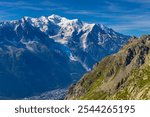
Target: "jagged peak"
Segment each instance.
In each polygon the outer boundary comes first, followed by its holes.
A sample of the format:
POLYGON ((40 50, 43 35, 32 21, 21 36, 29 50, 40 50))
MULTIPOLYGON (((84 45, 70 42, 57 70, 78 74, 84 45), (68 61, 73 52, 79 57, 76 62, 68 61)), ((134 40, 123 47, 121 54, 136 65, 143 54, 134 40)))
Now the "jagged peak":
MULTIPOLYGON (((98 24, 92 23, 93 24, 85 23, 86 28, 88 26, 91 31, 98 28, 106 32, 107 33, 109 33, 111 29, 106 26, 102 24, 98 24)), ((114 31, 113 29, 112 31, 114 31)))
POLYGON ((103 29, 104 30, 109 29, 109 28, 102 24, 99 24, 102 30, 103 29))
POLYGON ((96 24, 94 25, 99 27, 99 28, 107 33, 111 30, 113 31, 115 31, 102 24, 96 24))
POLYGON ((48 19, 53 22, 56 23, 60 23, 61 21, 65 21, 69 20, 64 17, 62 17, 58 15, 53 14, 50 16, 48 16, 48 19))
POLYGON ((48 18, 44 16, 42 16, 38 19, 42 19, 45 20, 46 19, 47 21, 48 18))
POLYGON ((78 19, 72 19, 71 21, 73 22, 82 23, 82 21, 78 19))
POLYGON ((60 16, 55 14, 53 14, 47 17, 52 18, 58 18, 59 19, 64 18, 60 16))
POLYGON ((32 19, 31 18, 33 17, 25 16, 21 19, 25 21, 32 19))

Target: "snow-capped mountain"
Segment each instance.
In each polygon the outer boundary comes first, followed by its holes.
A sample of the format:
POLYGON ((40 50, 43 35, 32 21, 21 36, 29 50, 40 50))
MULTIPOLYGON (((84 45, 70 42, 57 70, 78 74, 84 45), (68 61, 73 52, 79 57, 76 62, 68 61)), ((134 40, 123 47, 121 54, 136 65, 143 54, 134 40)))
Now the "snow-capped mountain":
POLYGON ((126 43, 129 37, 116 32, 113 30, 103 25, 99 24, 92 24, 86 23, 77 19, 70 20, 60 16, 56 15, 52 15, 48 17, 43 16, 39 18, 24 17, 20 20, 3 22, 0 22, 0 97, 5 97, 14 99, 27 97, 37 95, 52 90, 64 88, 68 87, 72 82, 76 82, 85 72, 91 70, 94 64, 100 60, 104 57, 110 54, 117 52, 122 45, 126 43))

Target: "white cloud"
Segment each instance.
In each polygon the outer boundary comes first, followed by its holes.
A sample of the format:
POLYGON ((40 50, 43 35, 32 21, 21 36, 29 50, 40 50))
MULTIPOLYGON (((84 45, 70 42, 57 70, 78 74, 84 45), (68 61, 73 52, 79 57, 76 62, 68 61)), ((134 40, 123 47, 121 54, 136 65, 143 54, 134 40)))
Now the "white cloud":
POLYGON ((67 14, 72 14, 85 15, 100 15, 101 13, 96 12, 92 11, 80 10, 71 10, 69 11, 70 10, 63 12, 67 14))

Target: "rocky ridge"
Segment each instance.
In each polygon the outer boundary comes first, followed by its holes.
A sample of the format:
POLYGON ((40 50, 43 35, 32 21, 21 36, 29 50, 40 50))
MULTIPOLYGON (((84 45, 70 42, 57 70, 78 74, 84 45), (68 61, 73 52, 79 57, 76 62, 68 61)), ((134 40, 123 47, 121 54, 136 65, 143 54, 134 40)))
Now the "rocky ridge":
POLYGON ((105 58, 101 61, 96 64, 95 63, 94 69, 90 72, 84 75, 80 81, 76 84, 73 84, 70 88, 66 97, 66 99, 81 99, 85 100, 86 99, 91 100, 104 99, 106 100, 111 99, 115 100, 122 99, 126 100, 127 99, 150 99, 150 35, 145 35, 140 38, 132 37, 125 46, 121 48, 119 52, 113 55, 109 56, 105 58))

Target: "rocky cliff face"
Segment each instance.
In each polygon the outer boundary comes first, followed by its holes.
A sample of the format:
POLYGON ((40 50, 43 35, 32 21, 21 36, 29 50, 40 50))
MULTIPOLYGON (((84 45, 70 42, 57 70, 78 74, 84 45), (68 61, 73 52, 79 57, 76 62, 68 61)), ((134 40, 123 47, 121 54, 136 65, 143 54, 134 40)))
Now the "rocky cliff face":
POLYGON ((78 83, 71 86, 66 97, 66 99, 150 99, 150 35, 146 35, 148 36, 143 36, 139 39, 135 37, 129 40, 127 44, 122 48, 120 50, 117 54, 112 55, 105 58, 100 62, 95 65, 93 70, 90 72, 84 75, 80 81, 78 83))

